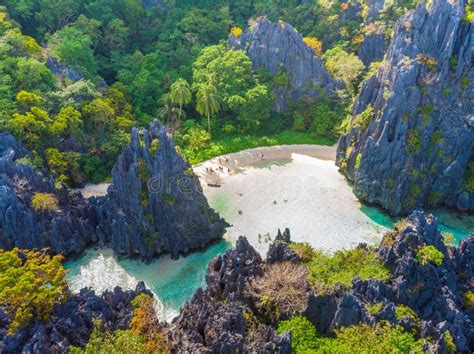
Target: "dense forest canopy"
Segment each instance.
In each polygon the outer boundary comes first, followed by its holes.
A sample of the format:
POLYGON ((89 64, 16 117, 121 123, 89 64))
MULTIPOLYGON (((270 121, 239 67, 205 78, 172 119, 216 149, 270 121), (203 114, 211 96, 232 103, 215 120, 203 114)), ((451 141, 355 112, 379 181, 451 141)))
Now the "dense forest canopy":
POLYGON ((226 143, 233 134, 267 135, 285 133, 284 141, 301 142, 319 138, 326 142, 334 142, 339 132, 339 127, 364 75, 376 71, 377 65, 364 65, 356 53, 365 36, 375 31, 383 31, 388 42, 394 20, 414 3, 388 2, 380 15, 369 14, 367 1, 281 1, 273 0, 251 1, 226 1, 58 0, 6 0, 0 10, 0 125, 22 140, 33 153, 28 163, 45 168, 62 182, 72 186, 105 180, 120 149, 126 143, 131 126, 145 126, 155 117, 170 125, 184 154, 193 162, 227 151, 226 143), (347 88, 337 99, 322 96, 315 102, 295 102, 289 111, 282 114, 272 111, 273 88, 285 80, 284 72, 274 76, 263 70, 255 70, 245 52, 230 50, 226 41, 230 33, 239 35, 261 15, 273 21, 284 20, 297 28, 305 39, 305 43, 324 59, 328 72, 336 79, 343 81, 347 88))

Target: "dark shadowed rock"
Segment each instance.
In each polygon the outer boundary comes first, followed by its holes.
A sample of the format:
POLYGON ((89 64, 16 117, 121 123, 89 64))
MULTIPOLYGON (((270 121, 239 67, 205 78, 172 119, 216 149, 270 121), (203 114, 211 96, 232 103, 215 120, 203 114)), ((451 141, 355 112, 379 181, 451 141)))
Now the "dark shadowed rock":
POLYGON ((265 18, 261 18, 254 28, 246 30, 238 39, 233 34, 228 41, 233 48, 245 51, 252 61, 254 69, 263 68, 274 75, 282 72, 286 74, 288 84, 283 87, 273 87, 276 95, 275 108, 278 112, 285 111, 290 103, 294 103, 301 98, 306 96, 314 98, 318 96, 322 87, 328 94, 333 93, 337 88, 341 88, 342 84, 332 79, 327 72, 321 59, 316 56, 313 50, 304 43, 303 38, 291 25, 281 21, 272 23, 265 18))
POLYGON ((343 172, 354 184, 354 190, 358 197, 367 201, 379 204, 392 213, 408 213, 415 208, 441 204, 466 211, 474 210, 474 190, 465 182, 472 172, 468 172, 468 165, 473 163, 474 130, 473 117, 474 97, 473 39, 474 25, 462 21, 465 5, 463 1, 433 0, 428 8, 424 3, 398 21, 385 61, 377 75, 365 81, 353 107, 352 130, 340 139, 336 162, 343 172), (366 113, 364 122, 362 112, 366 113))
POLYGON ((257 331, 259 334, 257 338, 250 338, 248 330, 251 325, 244 313, 247 309, 244 298, 243 290, 248 279, 262 274, 262 260, 259 254, 251 247, 246 238, 241 237, 237 242, 236 248, 217 258, 210 263, 206 280, 208 286, 206 290, 199 289, 181 311, 180 316, 171 324, 174 330, 170 333, 174 350, 180 352, 197 352, 230 353, 240 352, 291 353, 289 333, 278 335, 272 327, 260 323, 257 331))
POLYGON ((133 309, 131 302, 137 295, 144 293, 151 296, 152 294, 140 282, 135 291, 125 292, 118 288, 111 292, 106 292, 102 296, 98 296, 92 291, 84 289, 77 295, 71 295, 65 304, 55 306, 51 320, 46 323, 33 323, 21 329, 13 336, 8 336, 6 330, 8 322, 1 322, 2 317, 0 312, 0 352, 5 353, 67 353, 69 345, 84 346, 88 341, 93 329, 95 320, 100 320, 102 325, 109 330, 128 329, 133 315, 133 309))
POLYGON ((69 194, 65 188, 56 189, 54 181, 32 167, 21 159, 30 155, 10 134, 1 133, 0 138, 0 248, 9 250, 15 247, 28 249, 39 248, 50 248, 52 252, 67 256, 80 254, 85 247, 96 240, 94 227, 89 223, 89 214, 85 200, 78 194, 69 194), (37 211, 30 206, 34 193, 48 193, 54 195, 58 202, 59 209, 51 211, 37 211))
POLYGON ((97 215, 98 231, 100 238, 120 254, 149 258, 169 252, 173 258, 196 249, 202 249, 211 242, 221 238, 227 225, 214 210, 210 208, 204 195, 200 184, 191 167, 176 151, 172 137, 168 134, 166 128, 157 121, 153 121, 149 129, 140 130, 133 128, 130 146, 124 148, 112 171, 113 181, 105 198, 90 202, 97 215))

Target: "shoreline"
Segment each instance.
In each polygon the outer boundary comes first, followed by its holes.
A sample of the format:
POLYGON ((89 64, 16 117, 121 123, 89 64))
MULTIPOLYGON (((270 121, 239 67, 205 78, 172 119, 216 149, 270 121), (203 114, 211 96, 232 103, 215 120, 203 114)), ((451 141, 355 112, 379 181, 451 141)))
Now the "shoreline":
POLYGON ((221 184, 226 177, 242 172, 244 168, 252 166, 261 162, 269 162, 281 160, 291 160, 293 154, 304 155, 326 161, 335 161, 336 157, 337 144, 330 146, 306 144, 298 144, 294 145, 281 145, 266 147, 251 148, 234 153, 218 156, 193 166, 193 170, 200 180, 202 185, 213 184, 221 184))
MULTIPOLYGON (((293 144, 291 145, 280 145, 247 149, 238 152, 222 155, 192 166, 194 172, 197 176, 203 186, 210 184, 218 184, 222 183, 222 179, 240 172, 245 168, 256 164, 263 161, 271 161, 291 159, 293 153, 316 158, 326 161, 335 161, 336 157, 337 144, 331 146, 307 144, 293 144)), ((102 183, 98 184, 88 184, 83 188, 72 190, 75 192, 80 192, 85 199, 95 196, 105 196, 110 183, 102 183)))

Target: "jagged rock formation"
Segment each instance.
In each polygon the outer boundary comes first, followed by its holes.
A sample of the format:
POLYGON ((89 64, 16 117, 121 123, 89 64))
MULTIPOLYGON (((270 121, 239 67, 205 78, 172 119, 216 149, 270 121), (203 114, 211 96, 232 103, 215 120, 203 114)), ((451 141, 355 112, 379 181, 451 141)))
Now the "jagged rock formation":
POLYGON ((474 210, 473 172, 474 122, 473 114, 474 94, 473 44, 474 25, 463 21, 464 5, 463 1, 434 0, 428 8, 423 4, 408 13, 398 22, 384 63, 378 74, 365 81, 353 107, 351 130, 339 140, 337 164, 345 175, 353 182, 356 195, 366 201, 379 204, 392 213, 408 213, 415 208, 441 204, 462 210, 474 210))
MULTIPOLYGON (((373 325, 380 321, 387 321, 416 332, 419 336, 430 339, 425 349, 437 353, 447 352, 445 338, 450 332, 458 351, 472 351, 474 347, 474 310, 463 305, 462 294, 468 290, 473 291, 471 280, 473 276, 474 236, 464 239, 458 247, 449 249, 445 246, 435 218, 417 210, 408 217, 405 223, 386 235, 376 253, 392 274, 388 281, 354 279, 351 287, 336 286, 331 290, 321 291, 309 285, 305 292, 300 293, 307 305, 301 312, 316 326, 318 333, 331 336, 336 329, 362 323, 373 325), (431 263, 422 264, 417 259, 417 254, 422 246, 433 246, 443 254, 443 262, 438 266, 431 263), (409 306, 419 317, 397 316, 397 307, 409 306), (380 309, 377 313, 369 312, 369 305, 380 304, 380 309)), ((254 280, 265 274, 270 264, 290 262, 301 264, 301 259, 289 246, 289 231, 279 236, 268 252, 265 262, 244 238, 240 238, 235 249, 217 258, 209 265, 206 290, 198 290, 191 301, 185 305, 180 315, 172 324, 171 340, 176 351, 205 352, 259 352, 274 351, 284 353, 290 350, 288 334, 277 335, 273 328, 278 322, 262 316, 252 298, 245 293, 254 280), (255 330, 255 322, 249 314, 254 312, 259 319, 265 318, 266 323, 257 323, 261 330, 255 330), (255 337, 255 332, 263 335, 255 337)), ((282 311, 279 319, 285 319, 291 316, 282 311)))
POLYGON ((217 258, 210 263, 206 279, 208 288, 204 290, 199 289, 195 294, 192 300, 185 305, 180 315, 172 324, 174 330, 170 333, 174 351, 181 352, 212 352, 216 353, 255 352, 264 352, 291 353, 289 334, 278 335, 272 327, 263 324, 259 325, 257 338, 250 338, 249 331, 249 324, 246 320, 244 314, 246 308, 243 294, 245 283, 253 276, 261 275, 263 262, 260 256, 250 245, 246 239, 241 237, 237 242, 236 248, 217 258))
POLYGON ((190 165, 176 152, 173 140, 159 122, 155 121, 148 130, 144 130, 142 138, 137 128, 132 131, 132 144, 125 148, 112 172, 113 182, 106 197, 92 198, 87 201, 78 193, 72 194, 64 188, 56 189, 55 182, 19 159, 30 154, 8 134, 0 134, 0 248, 9 250, 15 247, 27 249, 50 248, 53 253, 69 256, 79 255, 90 244, 98 242, 108 245, 121 254, 149 258, 169 252, 175 258, 192 250, 203 248, 213 241, 221 238, 227 225, 209 206, 204 196, 198 179, 194 174, 190 165), (58 205, 56 210, 43 211, 32 208, 32 200, 35 193, 47 193, 56 198, 58 205))
POLYGON ((118 287, 112 292, 105 292, 102 296, 98 296, 92 291, 84 289, 77 295, 71 295, 66 303, 56 306, 51 320, 46 323, 40 322, 32 323, 16 332, 13 336, 7 335, 8 320, 0 309, 0 352, 7 354, 20 353, 67 353, 69 346, 86 346, 94 326, 94 320, 100 320, 102 325, 111 331, 119 329, 124 330, 128 329, 133 313, 132 300, 138 295, 142 293, 152 296, 143 283, 139 283, 135 291, 124 292, 118 287))
POLYGON ((174 143, 166 128, 155 120, 147 130, 140 132, 135 127, 132 131, 131 144, 124 149, 112 171, 113 181, 105 198, 91 201, 91 206, 97 216, 97 232, 101 240, 109 243, 114 250, 121 254, 149 258, 167 253, 175 258, 192 250, 203 248, 213 241, 221 238, 227 225, 209 206, 204 196, 198 179, 194 174, 191 167, 176 151, 174 143))
POLYGON ((232 34, 229 40, 230 45, 236 49, 245 51, 252 61, 254 69, 263 68, 274 75, 283 72, 287 78, 287 84, 282 87, 274 87, 276 97, 275 110, 279 112, 285 111, 290 103, 294 103, 302 97, 316 97, 320 94, 318 88, 324 88, 328 94, 341 87, 341 83, 333 80, 327 72, 321 59, 316 56, 313 50, 304 43, 303 38, 291 25, 283 22, 272 23, 265 18, 261 18, 253 29, 247 29, 238 39, 232 34))
POLYGON ((50 248, 52 252, 65 255, 78 255, 87 245, 96 240, 94 227, 89 223, 89 215, 85 200, 78 194, 69 194, 67 190, 56 188, 53 180, 48 178, 36 170, 31 165, 23 164, 21 159, 26 157, 30 154, 10 135, 5 133, 0 133, 0 249, 11 249, 15 247, 27 249, 40 248, 50 248), (58 202, 59 209, 50 211, 39 211, 32 208, 31 204, 34 193, 48 193, 55 196, 58 202))

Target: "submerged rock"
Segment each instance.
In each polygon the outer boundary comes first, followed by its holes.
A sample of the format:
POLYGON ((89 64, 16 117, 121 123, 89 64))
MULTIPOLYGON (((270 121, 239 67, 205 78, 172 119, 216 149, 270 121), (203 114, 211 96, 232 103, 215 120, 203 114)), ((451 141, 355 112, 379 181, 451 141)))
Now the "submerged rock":
POLYGON ((289 24, 282 21, 273 23, 262 17, 254 28, 248 29, 238 38, 231 34, 229 41, 231 46, 236 49, 245 51, 252 61, 255 70, 262 68, 274 75, 280 74, 285 76, 287 83, 280 87, 274 87, 276 97, 275 106, 276 111, 281 112, 286 110, 289 104, 294 103, 303 97, 317 98, 323 88, 327 94, 333 94, 335 90, 342 87, 342 83, 333 80, 325 68, 321 59, 316 56, 314 51, 306 45, 301 35, 289 24))
POLYGON ((337 163, 341 170, 354 184, 354 190, 357 196, 369 202, 379 204, 393 214, 408 213, 416 208, 442 204, 449 207, 467 211, 474 210, 473 178, 474 174, 474 125, 472 121, 474 102, 474 69, 472 65, 474 49, 472 42, 474 25, 463 21, 465 3, 461 1, 433 0, 429 7, 424 4, 409 12, 398 22, 385 60, 378 74, 365 81, 353 107, 353 116, 350 132, 339 140, 337 163))
POLYGON ((197 249, 202 249, 210 243, 221 238, 227 225, 214 210, 210 208, 202 190, 199 180, 194 174, 191 166, 176 151, 173 140, 164 126, 155 120, 149 128, 142 131, 133 128, 130 146, 124 148, 112 171, 113 180, 106 197, 91 201, 91 207, 97 217, 97 231, 102 242, 107 243, 118 253, 130 256, 140 256, 148 259, 169 252, 173 258, 197 249))

